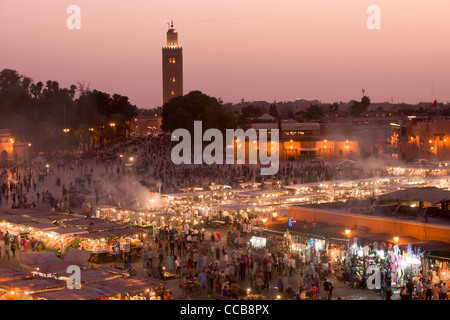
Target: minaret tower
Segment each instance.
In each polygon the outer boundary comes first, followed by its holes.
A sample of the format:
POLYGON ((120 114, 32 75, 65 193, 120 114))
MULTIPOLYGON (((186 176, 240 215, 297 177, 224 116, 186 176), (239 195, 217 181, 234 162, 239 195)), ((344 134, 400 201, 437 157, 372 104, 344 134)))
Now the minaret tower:
POLYGON ((174 29, 173 20, 167 32, 167 47, 162 48, 162 56, 163 78, 163 104, 175 97, 183 95, 183 83, 182 60, 182 48, 178 46, 178 32, 174 29))

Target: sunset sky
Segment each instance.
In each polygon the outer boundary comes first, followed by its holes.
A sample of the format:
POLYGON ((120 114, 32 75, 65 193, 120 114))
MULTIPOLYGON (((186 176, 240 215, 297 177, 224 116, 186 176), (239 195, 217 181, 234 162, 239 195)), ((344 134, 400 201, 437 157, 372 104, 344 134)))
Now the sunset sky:
POLYGON ((92 89, 127 95, 139 108, 153 108, 162 105, 162 74, 161 49, 166 43, 167 22, 173 19, 183 51, 184 75, 184 94, 195 89, 228 102, 239 102, 242 97, 247 100, 288 101, 298 98, 322 100, 322 102, 347 101, 360 98, 362 87, 373 102, 388 101, 414 103, 437 99, 440 103, 450 101, 450 0, 319 0, 311 1, 289 0, 230 0, 226 1, 206 0, 70 0, 0 0, 0 69, 7 68, 14 69, 36 81, 57 80, 62 87, 82 81, 92 89), (69 30, 66 25, 68 5, 77 4, 81 9, 81 30, 69 30), (366 11, 370 5, 378 5, 381 10, 381 30, 368 30, 366 22, 370 15, 366 11))

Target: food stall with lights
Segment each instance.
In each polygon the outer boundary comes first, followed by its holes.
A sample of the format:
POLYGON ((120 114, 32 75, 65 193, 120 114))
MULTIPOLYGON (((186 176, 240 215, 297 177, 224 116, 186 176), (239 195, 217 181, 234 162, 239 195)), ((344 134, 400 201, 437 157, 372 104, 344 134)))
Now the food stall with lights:
POLYGON ((250 239, 250 244, 252 248, 256 248, 258 249, 262 248, 266 248, 267 242, 267 238, 263 237, 252 236, 250 239))
POLYGON ((121 229, 88 233, 77 234, 77 236, 80 240, 76 247, 77 249, 90 251, 91 253, 90 261, 94 263, 103 263, 112 261, 112 246, 119 246, 119 249, 123 252, 129 252, 134 256, 138 257, 142 255, 143 247, 143 243, 141 239, 147 236, 148 230, 140 228, 124 228, 126 229, 121 229))
POLYGON ((1 222, 0 223, 0 231, 4 234, 5 234, 7 230, 8 232, 11 236, 21 237, 29 235, 30 231, 30 227, 22 225, 4 221, 3 221, 1 222))
POLYGON ((83 231, 79 229, 75 228, 60 228, 55 230, 52 236, 50 241, 46 243, 45 247, 47 251, 54 251, 63 256, 67 253, 70 246, 75 247, 81 240, 74 234, 81 234, 89 232, 87 231, 83 231))
POLYGON ((105 205, 104 205, 97 206, 97 208, 98 213, 96 214, 96 218, 102 219, 106 221, 111 221, 116 217, 116 213, 117 207, 105 205))
MULTIPOLYGON (((152 300, 155 293, 160 294, 164 294, 164 284, 161 280, 138 277, 128 277, 122 274, 116 269, 111 268, 107 270, 95 268, 81 269, 81 277, 82 281, 80 289, 74 290, 66 290, 67 288, 65 279, 58 280, 53 278, 46 279, 36 276, 35 279, 27 280, 30 286, 24 287, 22 283, 16 281, 21 290, 16 293, 22 294, 25 289, 27 299, 42 300, 152 300), (43 283, 38 288, 34 283, 43 283), (65 287, 56 286, 63 282, 65 287)), ((12 285, 8 283, 9 287, 3 286, 7 289, 11 289, 12 285)), ((158 300, 156 296, 154 300, 158 300)))

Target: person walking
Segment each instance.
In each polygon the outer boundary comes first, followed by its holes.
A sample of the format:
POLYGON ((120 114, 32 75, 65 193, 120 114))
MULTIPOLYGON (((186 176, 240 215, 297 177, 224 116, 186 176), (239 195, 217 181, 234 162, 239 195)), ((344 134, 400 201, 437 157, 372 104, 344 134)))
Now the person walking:
POLYGON ((5 261, 7 257, 8 260, 10 260, 10 245, 6 245, 6 242, 5 245, 5 261))
POLYGON ((429 279, 428 278, 426 285, 425 284, 426 289, 425 296, 425 300, 432 300, 432 285, 429 279))
POLYGON ((26 252, 28 241, 26 236, 23 241, 24 251, 25 252, 26 252))
POLYGON ((222 252, 222 260, 226 265, 228 262, 228 254, 226 250, 225 251, 225 247, 223 247, 222 252))
POLYGON ((174 258, 173 254, 169 253, 169 254, 167 258, 169 270, 171 270, 171 272, 174 268, 174 258))
POLYGON ((303 291, 305 282, 304 277, 302 272, 301 272, 298 278, 298 285, 299 289, 298 292, 301 293, 303 291))
POLYGON ((264 280, 263 289, 269 289, 269 273, 267 269, 265 268, 263 272, 263 276, 264 280))
POLYGON ((153 253, 152 248, 153 247, 149 246, 149 249, 147 253, 147 258, 150 262, 150 265, 153 266, 153 253))
POLYGON ((147 269, 146 268, 146 266, 148 259, 148 252, 145 250, 144 249, 143 256, 143 270, 147 269))
POLYGON ((10 243, 10 236, 8 231, 6 231, 4 239, 5 246, 8 246, 10 243))
POLYGON ((416 286, 416 293, 418 298, 421 299, 423 298, 423 286, 422 281, 418 280, 420 281, 417 281, 416 286))
POLYGON ((161 264, 163 262, 164 254, 164 250, 162 246, 160 246, 158 250, 159 256, 159 260, 161 264))
POLYGON ((325 278, 323 284, 324 290, 327 295, 328 299, 328 300, 332 300, 332 296, 333 284, 329 280, 325 278))
POLYGON ((180 275, 181 273, 181 258, 178 256, 175 260, 174 265, 175 263, 175 270, 176 274, 180 275))
POLYGON ((219 247, 217 246, 216 250, 215 248, 216 260, 218 260, 219 262, 220 258, 220 251, 221 251, 219 247))
POLYGON ((15 258, 16 245, 14 241, 12 243, 11 241, 11 246, 10 246, 12 254, 13 254, 13 258, 15 258))
POLYGON ((445 281, 440 288, 441 300, 448 300, 448 295, 447 297, 448 291, 448 286, 447 288, 445 281))
POLYGON ((392 294, 392 290, 390 286, 391 285, 386 285, 386 290, 385 288, 386 296, 386 300, 391 300, 392 294))
POLYGON ((438 286, 436 285, 438 284, 434 284, 433 289, 432 287, 432 292, 433 300, 439 300, 440 296, 440 290, 438 286))

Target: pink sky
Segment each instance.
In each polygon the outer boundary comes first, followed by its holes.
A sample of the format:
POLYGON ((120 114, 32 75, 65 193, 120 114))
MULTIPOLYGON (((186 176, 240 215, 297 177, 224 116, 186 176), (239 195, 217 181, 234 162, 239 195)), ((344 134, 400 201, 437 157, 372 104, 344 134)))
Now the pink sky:
POLYGON ((288 101, 298 98, 318 99, 323 102, 346 101, 360 98, 362 87, 373 102, 389 101, 415 103, 435 99, 442 102, 450 101, 450 0, 319 0, 311 1, 289 0, 230 0, 226 1, 194 0, 151 1, 145 0, 0 0, 0 69, 11 68, 38 81, 56 80, 63 86, 84 82, 94 89, 126 95, 140 108, 153 108, 162 104, 162 80, 161 48, 166 45, 165 38, 168 23, 172 18, 179 35, 179 44, 183 47, 184 77, 184 94, 195 89, 228 102, 239 102, 242 97, 247 100, 288 101), (67 6, 77 4, 81 9, 81 30, 69 30, 66 26, 67 6), (370 30, 366 27, 367 9, 371 5, 378 5, 381 10, 381 30, 370 30))

